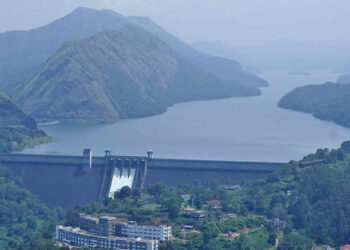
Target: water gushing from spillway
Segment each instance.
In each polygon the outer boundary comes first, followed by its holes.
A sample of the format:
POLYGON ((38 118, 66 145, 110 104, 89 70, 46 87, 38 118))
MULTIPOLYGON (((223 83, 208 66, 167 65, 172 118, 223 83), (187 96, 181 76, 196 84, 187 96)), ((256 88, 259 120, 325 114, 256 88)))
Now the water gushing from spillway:
POLYGON ((113 175, 111 186, 109 194, 109 197, 114 197, 114 193, 117 191, 118 191, 125 186, 132 188, 134 180, 136 169, 132 168, 130 170, 130 174, 127 168, 122 169, 122 172, 120 168, 115 168, 113 175))

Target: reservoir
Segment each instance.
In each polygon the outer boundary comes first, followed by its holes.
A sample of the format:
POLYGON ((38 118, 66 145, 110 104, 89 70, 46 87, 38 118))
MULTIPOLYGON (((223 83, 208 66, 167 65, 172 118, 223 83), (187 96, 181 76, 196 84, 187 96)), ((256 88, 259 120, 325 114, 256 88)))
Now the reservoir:
POLYGON ((291 75, 286 72, 265 72, 261 76, 269 82, 270 86, 262 89, 262 95, 257 97, 248 97, 183 103, 172 106, 163 114, 157 116, 139 119, 124 120, 114 124, 102 125, 70 124, 60 124, 43 128, 49 135, 59 138, 57 142, 42 145, 24 150, 23 153, 47 154, 82 154, 83 148, 91 148, 94 155, 102 155, 104 150, 108 148, 112 150, 112 154, 145 156, 147 150, 153 150, 156 158, 174 158, 220 160, 279 161, 299 160, 302 156, 312 153, 319 148, 336 148, 345 140, 349 139, 350 129, 342 127, 331 122, 321 121, 308 114, 286 110, 277 107, 278 100, 286 93, 296 87, 311 84, 319 84, 328 81, 335 81, 337 75, 327 72, 314 72, 310 75, 291 75))

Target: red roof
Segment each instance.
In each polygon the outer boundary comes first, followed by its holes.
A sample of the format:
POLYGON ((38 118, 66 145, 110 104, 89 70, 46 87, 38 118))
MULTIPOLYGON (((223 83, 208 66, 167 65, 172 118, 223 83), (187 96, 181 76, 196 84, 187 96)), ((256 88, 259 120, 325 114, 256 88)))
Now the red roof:
POLYGON ((342 250, 350 250, 350 244, 346 244, 348 245, 345 245, 339 248, 342 250))

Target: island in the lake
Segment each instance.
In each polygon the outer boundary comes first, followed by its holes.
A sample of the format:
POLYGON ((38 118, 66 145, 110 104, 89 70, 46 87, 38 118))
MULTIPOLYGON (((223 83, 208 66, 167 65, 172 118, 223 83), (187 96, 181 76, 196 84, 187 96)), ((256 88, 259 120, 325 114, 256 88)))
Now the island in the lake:
POLYGON ((327 82, 320 85, 309 85, 297 88, 283 96, 281 100, 278 102, 278 106, 282 108, 309 113, 315 117, 324 120, 332 121, 343 126, 350 127, 350 98, 349 100, 350 92, 350 85, 327 82))

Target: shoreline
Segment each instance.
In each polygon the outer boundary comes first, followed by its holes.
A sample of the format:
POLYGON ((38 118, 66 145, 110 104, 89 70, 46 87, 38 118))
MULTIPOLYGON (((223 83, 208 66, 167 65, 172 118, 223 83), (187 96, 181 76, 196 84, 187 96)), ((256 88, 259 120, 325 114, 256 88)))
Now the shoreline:
POLYGON ((37 126, 40 127, 50 126, 59 124, 59 121, 57 120, 49 122, 38 123, 37 126))

